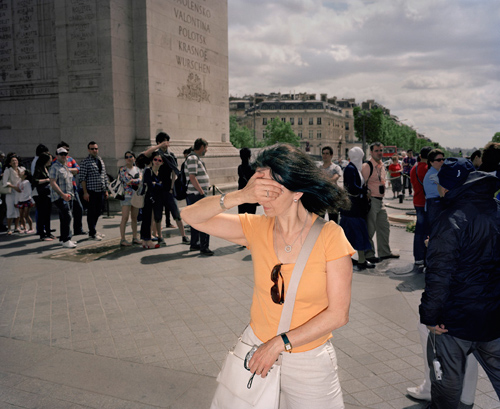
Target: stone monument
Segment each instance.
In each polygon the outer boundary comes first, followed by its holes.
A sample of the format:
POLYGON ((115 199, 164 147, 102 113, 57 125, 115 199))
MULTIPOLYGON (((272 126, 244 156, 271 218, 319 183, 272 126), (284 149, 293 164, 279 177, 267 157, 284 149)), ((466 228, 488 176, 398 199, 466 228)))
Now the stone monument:
POLYGON ((109 174, 115 175, 126 150, 134 149, 137 153, 153 144, 156 133, 163 131, 171 136, 171 150, 182 159, 182 151, 200 137, 207 139, 210 146, 206 161, 214 185, 235 181, 236 167, 239 162, 238 151, 229 143, 227 4, 225 0, 0 0, 0 151, 16 151, 20 156, 33 157, 37 144, 44 143, 54 153, 57 142, 64 140, 70 144, 72 156, 79 160, 87 156, 87 143, 92 140, 98 143, 109 174))

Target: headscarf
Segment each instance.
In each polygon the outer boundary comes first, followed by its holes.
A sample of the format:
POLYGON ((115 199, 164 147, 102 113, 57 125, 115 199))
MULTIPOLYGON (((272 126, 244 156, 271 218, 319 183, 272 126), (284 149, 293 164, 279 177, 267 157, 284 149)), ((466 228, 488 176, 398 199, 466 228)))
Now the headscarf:
POLYGON ((362 168, 364 154, 362 149, 358 147, 354 147, 349 150, 349 157, 350 161, 354 164, 357 169, 361 179, 361 180, 364 185, 364 179, 361 172, 362 168))

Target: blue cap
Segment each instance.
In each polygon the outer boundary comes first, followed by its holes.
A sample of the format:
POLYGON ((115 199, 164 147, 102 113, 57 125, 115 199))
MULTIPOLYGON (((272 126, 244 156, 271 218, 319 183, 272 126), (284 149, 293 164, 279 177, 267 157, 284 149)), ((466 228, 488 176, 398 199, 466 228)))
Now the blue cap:
POLYGON ((437 175, 439 181, 438 183, 447 190, 451 190, 464 184, 468 177, 470 173, 475 171, 475 168, 471 161, 465 158, 446 158, 442 166, 437 175))

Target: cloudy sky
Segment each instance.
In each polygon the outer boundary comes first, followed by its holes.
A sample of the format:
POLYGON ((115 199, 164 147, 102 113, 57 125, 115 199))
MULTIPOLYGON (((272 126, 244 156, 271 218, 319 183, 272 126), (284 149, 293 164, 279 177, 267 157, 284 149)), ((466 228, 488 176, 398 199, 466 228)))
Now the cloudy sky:
POLYGON ((368 99, 374 99, 388 108, 404 122, 444 146, 468 148, 484 146, 496 132, 500 132, 500 1, 496 0, 322 0, 228 0, 229 12, 229 86, 232 97, 259 92, 306 92, 323 93, 340 98, 354 97, 358 103, 368 99))

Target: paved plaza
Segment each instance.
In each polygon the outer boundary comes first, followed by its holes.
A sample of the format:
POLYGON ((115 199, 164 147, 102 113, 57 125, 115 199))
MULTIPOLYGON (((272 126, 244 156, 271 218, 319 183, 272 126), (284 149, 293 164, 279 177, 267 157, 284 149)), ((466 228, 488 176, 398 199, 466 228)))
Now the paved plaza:
MULTIPOLYGON (((99 220, 100 231, 107 236, 101 243, 89 242, 85 236, 77 236, 78 249, 65 250, 55 242, 40 242, 35 235, 0 235, 0 408, 74 409, 93 408, 168 408, 175 409, 208 408, 216 386, 215 378, 226 353, 248 323, 253 281, 250 252, 244 248, 212 237, 210 246, 216 256, 204 258, 182 243, 176 228, 165 230, 166 246, 152 250, 119 247, 119 215, 99 220)), ((350 323, 335 332, 333 340, 338 356, 340 378, 347 408, 410 409, 424 408, 426 404, 411 399, 406 394, 406 387, 418 385, 423 379, 423 359, 417 331, 418 307, 424 283, 424 276, 398 276, 391 272, 411 269, 413 235, 400 226, 392 226, 391 231, 391 246, 402 258, 380 263, 376 269, 354 273, 350 323)), ((481 368, 474 408, 500 408, 500 402, 481 368)), ((411 201, 400 204, 387 199, 390 213, 401 214, 404 208, 411 208, 411 201)), ((54 215, 53 224, 57 229, 60 223, 54 215)))

